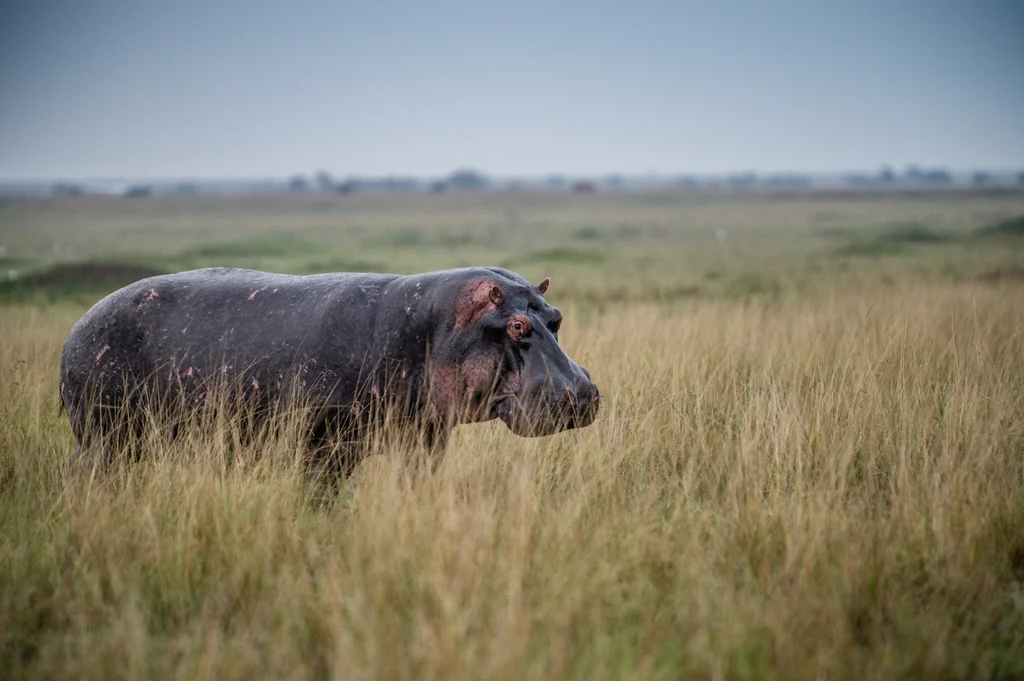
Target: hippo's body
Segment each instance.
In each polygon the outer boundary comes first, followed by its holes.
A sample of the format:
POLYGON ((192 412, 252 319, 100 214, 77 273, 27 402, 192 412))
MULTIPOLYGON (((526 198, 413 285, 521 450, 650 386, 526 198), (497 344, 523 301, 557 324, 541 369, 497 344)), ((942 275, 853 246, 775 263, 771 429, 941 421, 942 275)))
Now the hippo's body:
POLYGON ((499 417, 520 435, 539 435, 589 424, 596 414, 598 393, 588 374, 562 353, 556 338, 561 315, 542 299, 547 283, 537 287, 510 271, 494 268, 468 268, 408 276, 353 273, 293 276, 230 268, 212 268, 144 279, 113 293, 95 305, 72 329, 62 352, 60 396, 83 455, 95 450, 109 456, 139 431, 144 418, 165 418, 172 427, 180 420, 159 405, 175 405, 179 418, 183 409, 198 408, 218 388, 229 388, 252 404, 266 408, 295 398, 308 409, 311 447, 355 438, 384 400, 407 423, 417 425, 429 443, 442 446, 453 424, 499 417))

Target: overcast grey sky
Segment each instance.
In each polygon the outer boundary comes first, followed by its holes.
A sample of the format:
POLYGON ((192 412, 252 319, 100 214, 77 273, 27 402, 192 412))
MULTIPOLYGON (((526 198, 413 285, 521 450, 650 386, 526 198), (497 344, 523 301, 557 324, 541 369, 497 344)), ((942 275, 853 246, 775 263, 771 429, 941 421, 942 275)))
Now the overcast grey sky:
POLYGON ((337 175, 442 174, 465 165, 500 175, 844 170, 913 163, 959 169, 1024 167, 1024 3, 1018 1, 750 2, 364 2, 68 1, 0 2, 0 178, 142 178, 278 176, 324 168, 337 175))

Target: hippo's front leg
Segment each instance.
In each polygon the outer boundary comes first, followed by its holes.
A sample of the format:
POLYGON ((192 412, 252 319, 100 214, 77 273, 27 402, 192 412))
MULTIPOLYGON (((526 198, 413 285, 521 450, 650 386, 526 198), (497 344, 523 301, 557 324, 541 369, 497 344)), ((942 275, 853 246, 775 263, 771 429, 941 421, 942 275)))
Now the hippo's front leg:
POLYGON ((309 456, 307 469, 310 479, 316 481, 324 481, 347 478, 351 476, 360 461, 364 458, 365 448, 361 443, 353 442, 344 442, 312 448, 309 456))

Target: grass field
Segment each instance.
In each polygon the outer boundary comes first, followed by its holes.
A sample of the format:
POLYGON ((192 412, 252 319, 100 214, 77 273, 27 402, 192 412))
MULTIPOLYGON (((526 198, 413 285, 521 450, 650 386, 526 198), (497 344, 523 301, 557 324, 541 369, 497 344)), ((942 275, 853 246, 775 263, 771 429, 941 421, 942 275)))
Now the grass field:
POLYGON ((1022 678, 1024 663, 1024 193, 947 193, 867 195, 486 195, 482 196, 10 201, 0 204, 1 274, 12 280, 0 287, 0 676, 11 678, 753 679, 1022 678), (471 264, 506 265, 535 281, 551 276, 549 300, 564 311, 563 344, 602 387, 602 411, 593 427, 540 439, 518 439, 497 422, 460 427, 438 472, 410 467, 407 452, 384 446, 334 490, 309 482, 287 437, 229 456, 231 434, 161 443, 142 463, 90 481, 67 478, 61 465, 75 444, 57 404, 57 366, 62 340, 87 307, 126 276, 210 265, 242 265, 281 271, 376 270, 410 272, 471 264))

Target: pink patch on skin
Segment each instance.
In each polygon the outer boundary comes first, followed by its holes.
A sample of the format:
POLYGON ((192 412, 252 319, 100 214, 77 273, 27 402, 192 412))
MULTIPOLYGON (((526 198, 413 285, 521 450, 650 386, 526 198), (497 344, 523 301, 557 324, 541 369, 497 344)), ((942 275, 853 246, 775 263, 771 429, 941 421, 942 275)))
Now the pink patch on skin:
POLYGON ((191 367, 190 366, 188 370, 186 373, 186 377, 191 378, 193 375, 193 368, 191 367))
POLYGON ((252 380, 252 385, 254 389, 259 390, 259 385, 256 379, 254 377, 252 380))
POLYGON ((263 291, 267 289, 268 287, 269 286, 265 286, 252 292, 249 297, 248 300, 253 300, 258 293, 263 291))
POLYGON ((155 290, 151 288, 148 293, 146 297, 139 303, 139 308, 146 305, 159 295, 155 290))
POLYGON ((498 357, 485 354, 476 354, 460 362, 441 365, 430 369, 430 391, 431 401, 437 413, 442 416, 455 415, 462 421, 479 421, 489 417, 479 410, 484 406, 481 401, 495 386, 498 357))
POLYGON ((502 387, 502 393, 514 393, 518 391, 521 385, 522 373, 522 369, 521 369, 507 379, 502 387))
POLYGON ((97 362, 102 357, 107 350, 109 350, 109 345, 105 345, 97 354, 96 357, 97 362))
POLYGON ((456 363, 432 367, 430 374, 430 399, 438 415, 443 417, 456 409, 459 395, 461 391, 459 386, 460 382, 459 367, 456 363))
POLYGON ((490 299, 491 290, 498 285, 492 280, 476 280, 468 283, 464 288, 456 304, 455 317, 455 328, 460 329, 466 327, 486 313, 496 309, 496 305, 490 299))

